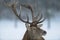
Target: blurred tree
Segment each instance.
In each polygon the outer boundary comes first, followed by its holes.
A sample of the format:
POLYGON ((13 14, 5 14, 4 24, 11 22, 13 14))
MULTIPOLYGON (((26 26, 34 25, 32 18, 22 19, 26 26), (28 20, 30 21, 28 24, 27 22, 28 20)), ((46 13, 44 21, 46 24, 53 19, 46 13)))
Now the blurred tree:
POLYGON ((46 12, 47 24, 48 30, 51 26, 51 25, 50 22, 51 24, 51 19, 54 15, 52 13, 49 9, 49 0, 46 0, 46 12))

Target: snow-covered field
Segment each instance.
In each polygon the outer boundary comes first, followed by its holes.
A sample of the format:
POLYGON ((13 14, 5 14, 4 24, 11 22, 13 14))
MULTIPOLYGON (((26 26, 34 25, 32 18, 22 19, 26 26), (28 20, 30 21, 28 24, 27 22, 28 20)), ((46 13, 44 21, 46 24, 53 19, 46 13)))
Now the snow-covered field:
MULTIPOLYGON (((4 20, 0 20, 0 40, 22 40, 24 34, 26 30, 26 28, 24 24, 25 23, 23 23, 19 21, 17 23, 17 27, 15 27, 15 22, 14 21, 4 20)), ((46 36, 43 37, 47 40, 60 40, 60 26, 59 22, 53 22, 55 21, 51 22, 51 27, 48 31, 47 27, 47 23, 46 22, 42 23, 44 24, 42 28, 43 29, 47 31, 47 32, 46 36)))

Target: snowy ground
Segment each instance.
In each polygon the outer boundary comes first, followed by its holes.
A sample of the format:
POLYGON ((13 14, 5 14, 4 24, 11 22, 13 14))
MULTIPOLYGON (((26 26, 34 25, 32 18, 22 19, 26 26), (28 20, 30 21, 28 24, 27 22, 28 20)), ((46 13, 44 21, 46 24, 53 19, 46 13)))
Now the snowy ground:
MULTIPOLYGON (((22 40, 24 34, 26 30, 26 28, 24 24, 25 23, 19 22, 21 21, 17 22, 17 29, 15 26, 15 22, 14 21, 4 20, 0 20, 0 40, 22 40)), ((46 22, 42 23, 44 24, 42 28, 43 29, 47 31, 47 35, 43 37, 47 40, 60 40, 60 29, 59 24, 60 26, 59 22, 53 22, 55 21, 51 22, 51 27, 48 31, 47 27, 47 23, 46 22)))

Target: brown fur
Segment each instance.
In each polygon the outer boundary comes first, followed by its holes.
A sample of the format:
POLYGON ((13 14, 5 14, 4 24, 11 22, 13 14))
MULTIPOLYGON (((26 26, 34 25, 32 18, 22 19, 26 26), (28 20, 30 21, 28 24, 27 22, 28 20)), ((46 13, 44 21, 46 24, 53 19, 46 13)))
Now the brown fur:
POLYGON ((29 39, 28 36, 28 31, 26 31, 22 40, 46 40, 42 37, 39 38, 41 39, 29 39))

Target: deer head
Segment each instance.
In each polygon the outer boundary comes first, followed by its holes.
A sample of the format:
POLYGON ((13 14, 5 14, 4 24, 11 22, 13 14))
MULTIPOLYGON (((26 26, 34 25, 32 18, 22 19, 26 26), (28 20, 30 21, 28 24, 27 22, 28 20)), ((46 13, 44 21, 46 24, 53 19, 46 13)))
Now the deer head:
POLYGON ((38 39, 43 36, 42 35, 45 35, 46 34, 46 31, 42 30, 40 27, 43 25, 38 23, 42 23, 45 20, 45 18, 43 18, 42 14, 40 15, 40 13, 39 12, 37 16, 34 16, 34 12, 33 12, 33 9, 31 5, 22 4, 20 5, 20 15, 18 15, 17 11, 16 11, 16 4, 15 3, 10 5, 11 8, 12 8, 12 10, 14 13, 21 21, 24 22, 28 31, 28 35, 30 39, 38 39), (27 21, 24 21, 21 16, 21 6, 25 7, 25 8, 28 8, 29 10, 31 10, 31 14, 32 14, 32 22, 29 22, 29 17, 28 17, 28 14, 25 15, 27 16, 27 21), (42 18, 43 18, 43 19, 42 18), (41 19, 42 19, 42 20, 41 19))
POLYGON ((39 24, 39 23, 42 23, 45 20, 45 18, 44 19, 42 19, 43 17, 42 17, 42 14, 40 15, 40 13, 38 13, 38 15, 36 17, 34 17, 33 9, 31 5, 20 5, 25 7, 31 10, 31 13, 32 13, 32 22, 29 22, 29 19, 27 14, 27 20, 25 24, 28 31, 28 36, 30 37, 29 39, 39 39, 42 38, 42 35, 45 35, 46 34, 46 31, 42 30, 40 27, 42 26, 43 24, 39 24), (41 17, 39 18, 39 17, 41 17), (41 19, 42 19, 42 20, 41 19), (29 23, 28 22, 29 22, 29 23))

